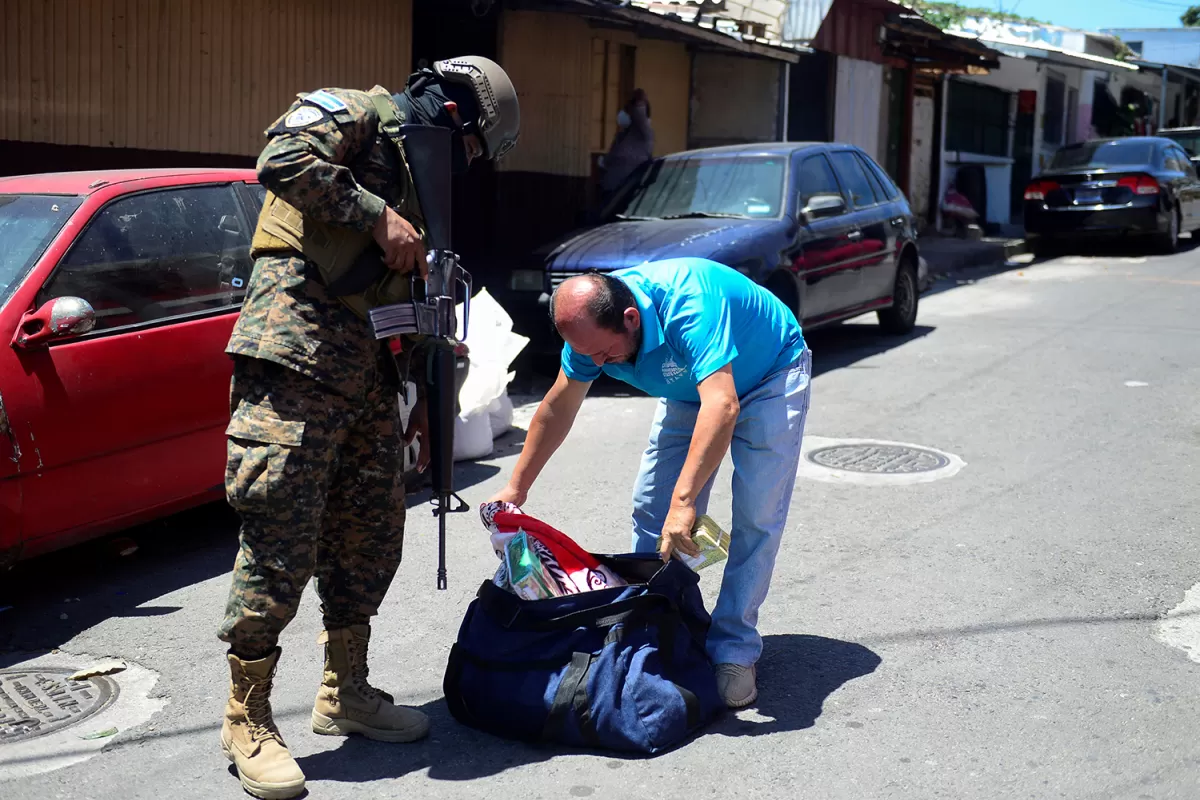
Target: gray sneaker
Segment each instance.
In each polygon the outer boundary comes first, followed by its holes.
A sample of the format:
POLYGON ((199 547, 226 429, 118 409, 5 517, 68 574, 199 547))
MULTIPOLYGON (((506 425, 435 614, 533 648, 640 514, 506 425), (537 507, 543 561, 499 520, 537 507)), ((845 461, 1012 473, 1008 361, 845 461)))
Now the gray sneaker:
POLYGON ((754 666, 746 666, 724 663, 716 665, 716 672, 718 691, 728 707, 733 708, 742 708, 750 705, 756 700, 758 695, 756 685, 756 670, 754 666))

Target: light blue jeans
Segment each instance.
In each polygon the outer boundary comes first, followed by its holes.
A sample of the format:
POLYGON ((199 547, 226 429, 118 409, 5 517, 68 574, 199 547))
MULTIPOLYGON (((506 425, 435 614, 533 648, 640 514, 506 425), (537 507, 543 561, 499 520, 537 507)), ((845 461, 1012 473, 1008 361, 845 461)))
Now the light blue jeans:
MULTIPOLYGON (((714 663, 755 664, 762 653, 762 640, 756 628, 760 608, 767 595, 794 488, 810 394, 811 353, 808 349, 789 367, 770 375, 740 399, 740 410, 730 447, 733 464, 731 545, 715 610, 706 647, 714 663)), ((674 488, 687 457, 700 404, 663 400, 659 404, 633 494, 633 551, 654 552, 669 509, 674 488)), ((706 513, 715 473, 697 497, 697 513, 706 513)))

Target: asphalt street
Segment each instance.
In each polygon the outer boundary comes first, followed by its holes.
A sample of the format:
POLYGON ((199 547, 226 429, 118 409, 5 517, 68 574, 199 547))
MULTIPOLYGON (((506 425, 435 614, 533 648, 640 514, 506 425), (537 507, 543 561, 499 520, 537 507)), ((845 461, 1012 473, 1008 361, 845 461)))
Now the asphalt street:
MULTIPOLYGON (((320 675, 319 616, 311 587, 295 623, 285 633, 274 704, 282 731, 308 778, 311 798, 803 797, 808 798, 1194 798, 1200 795, 1200 636, 1193 635, 1200 598, 1184 596, 1200 579, 1200 457, 1200 250, 1168 257, 1107 252, 992 268, 941 279, 922 301, 917 331, 901 339, 885 337, 869 317, 810 335, 816 373, 806 433, 809 453, 846 439, 907 443, 937 450, 941 472, 875 479, 804 462, 761 628, 765 639, 757 708, 725 716, 686 746, 652 759, 621 758, 512 744, 459 726, 447 713, 440 688, 446 657, 467 604, 497 564, 475 513, 452 517, 448 592, 436 591, 436 526, 427 506, 413 505, 403 566, 375 626, 371 679, 434 717, 432 738, 411 746, 312 735, 307 720, 320 675)), ((236 546, 236 525, 226 510, 214 506, 130 533, 141 549, 125 557, 109 542, 32 563, 0 579, 0 669, 30 662, 79 668, 107 656, 127 660, 110 718, 95 717, 35 745, 0 745, 0 797, 8 799, 244 798, 217 744, 228 675, 216 635, 236 546), (116 735, 83 739, 111 719, 116 735)), ((528 508, 595 551, 620 552, 628 546, 630 491, 655 402, 608 384, 586 402, 574 432, 532 493, 528 508)), ((458 470, 464 498, 478 504, 503 485, 520 449, 520 431, 509 434, 491 458, 458 470)), ((729 521, 729 463, 725 463, 710 512, 729 521)), ((702 579, 710 609, 721 579, 718 567, 702 579)))

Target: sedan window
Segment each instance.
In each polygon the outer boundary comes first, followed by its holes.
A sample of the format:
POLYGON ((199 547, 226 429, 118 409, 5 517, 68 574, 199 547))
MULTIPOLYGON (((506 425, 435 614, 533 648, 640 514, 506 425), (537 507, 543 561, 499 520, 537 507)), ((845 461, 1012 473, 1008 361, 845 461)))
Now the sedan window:
POLYGON ((1049 169, 1064 169, 1142 166, 1155 163, 1155 148, 1152 142, 1133 140, 1102 142, 1090 142, 1064 147, 1056 152, 1049 169))
POLYGON ((1166 165, 1169 170, 1186 173, 1191 177, 1194 176, 1194 169, 1189 158, 1181 148, 1173 146, 1166 149, 1166 165))
POLYGON ((839 151, 830 154, 838 175, 851 194, 853 205, 858 208, 862 208, 874 205, 883 199, 876 197, 875 190, 864 171, 860 162, 852 151, 839 151))
POLYGON ((1200 132, 1191 132, 1187 133, 1161 133, 1160 135, 1166 138, 1170 138, 1176 142, 1187 152, 1193 156, 1200 155, 1200 132))
POLYGON ((249 255, 249 234, 244 228, 232 186, 193 187, 144 193, 117 199, 100 211, 65 257, 40 296, 40 303, 64 295, 86 299, 96 311, 96 330, 106 329, 236 306, 242 299, 252 265, 249 255))
POLYGON ((12 195, 0 195, 0 300, 6 299, 37 260, 81 203, 80 198, 72 196, 12 195))

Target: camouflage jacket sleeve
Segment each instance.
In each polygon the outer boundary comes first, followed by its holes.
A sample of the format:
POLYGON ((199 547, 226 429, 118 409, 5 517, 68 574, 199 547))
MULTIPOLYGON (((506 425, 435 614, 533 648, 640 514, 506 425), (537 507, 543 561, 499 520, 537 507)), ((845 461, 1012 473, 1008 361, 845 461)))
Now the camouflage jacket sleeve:
POLYGON ((331 224, 343 225, 362 232, 369 232, 385 208, 385 201, 360 185, 346 165, 358 154, 373 145, 379 117, 365 92, 327 88, 300 98, 266 132, 268 142, 257 162, 259 180, 266 188, 310 217, 331 224))

